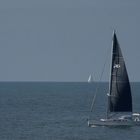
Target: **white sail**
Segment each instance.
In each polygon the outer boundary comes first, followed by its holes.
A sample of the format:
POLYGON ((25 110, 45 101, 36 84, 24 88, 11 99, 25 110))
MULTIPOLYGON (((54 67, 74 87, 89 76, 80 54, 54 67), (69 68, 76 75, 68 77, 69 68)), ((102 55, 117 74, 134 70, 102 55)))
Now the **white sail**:
POLYGON ((89 83, 93 82, 93 78, 91 74, 88 79, 88 83, 89 83))

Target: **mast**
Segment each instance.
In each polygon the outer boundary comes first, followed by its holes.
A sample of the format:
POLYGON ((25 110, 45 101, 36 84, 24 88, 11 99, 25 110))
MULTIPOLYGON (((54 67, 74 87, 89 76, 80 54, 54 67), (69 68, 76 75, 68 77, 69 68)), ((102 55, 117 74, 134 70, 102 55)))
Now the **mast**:
POLYGON ((110 104, 109 99, 110 101, 110 97, 111 93, 110 95, 111 90, 110 92, 111 87, 112 75, 111 77, 112 73, 111 75, 112 71, 111 73, 112 69, 113 61, 112 62, 113 54, 113 45, 114 39, 114 35, 116 31, 114 29, 113 31, 112 40, 111 53, 111 57, 110 61, 111 59, 110 64, 110 70, 109 83, 109 89, 107 94, 108 102, 107 108, 107 112, 106 116, 108 120, 110 110, 109 112, 109 102, 110 104))

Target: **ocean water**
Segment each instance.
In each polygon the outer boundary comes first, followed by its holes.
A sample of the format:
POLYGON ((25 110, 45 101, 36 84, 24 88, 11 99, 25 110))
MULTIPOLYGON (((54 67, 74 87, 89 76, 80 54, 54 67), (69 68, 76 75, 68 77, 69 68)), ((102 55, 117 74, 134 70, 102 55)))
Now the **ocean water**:
MULTIPOLYGON (((59 82, 0 82, 0 140, 126 140, 140 140, 140 127, 136 126, 135 127, 121 128, 122 127, 117 128, 99 127, 91 128, 87 126, 87 118, 93 116, 97 118, 100 116, 104 117, 106 110, 106 95, 108 88, 108 83, 95 83, 91 84, 85 83, 79 83, 67 82, 65 83, 59 82), (97 96, 97 100, 95 103, 93 114, 90 111, 91 102, 97 86, 99 87, 97 96)), ((132 90, 133 96, 133 104, 134 112, 140 112, 140 83, 131 83, 132 90)))

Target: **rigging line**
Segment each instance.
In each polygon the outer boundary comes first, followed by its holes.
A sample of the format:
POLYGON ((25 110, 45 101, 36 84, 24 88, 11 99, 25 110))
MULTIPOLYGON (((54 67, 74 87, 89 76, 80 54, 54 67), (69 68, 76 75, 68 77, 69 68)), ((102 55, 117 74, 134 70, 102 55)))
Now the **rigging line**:
POLYGON ((95 101, 99 87, 99 83, 100 83, 103 75, 106 63, 107 63, 108 53, 110 49, 110 47, 109 45, 107 52, 105 59, 105 60, 102 71, 101 72, 101 73, 98 84, 97 84, 94 96, 92 102, 90 112, 94 111, 93 110, 93 106, 94 108, 95 101))

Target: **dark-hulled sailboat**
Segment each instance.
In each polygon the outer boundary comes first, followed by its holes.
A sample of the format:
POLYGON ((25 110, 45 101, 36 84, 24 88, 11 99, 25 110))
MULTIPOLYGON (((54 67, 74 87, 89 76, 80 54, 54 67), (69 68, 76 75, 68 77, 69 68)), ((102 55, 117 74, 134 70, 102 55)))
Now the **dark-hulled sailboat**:
POLYGON ((127 72, 124 60, 117 38, 115 31, 113 33, 112 53, 111 72, 110 76, 109 89, 109 93, 107 94, 108 98, 108 104, 107 111, 107 115, 105 119, 95 120, 88 120, 88 125, 92 127, 93 126, 127 126, 140 125, 140 114, 136 113, 133 113, 132 104, 131 89, 127 72))

